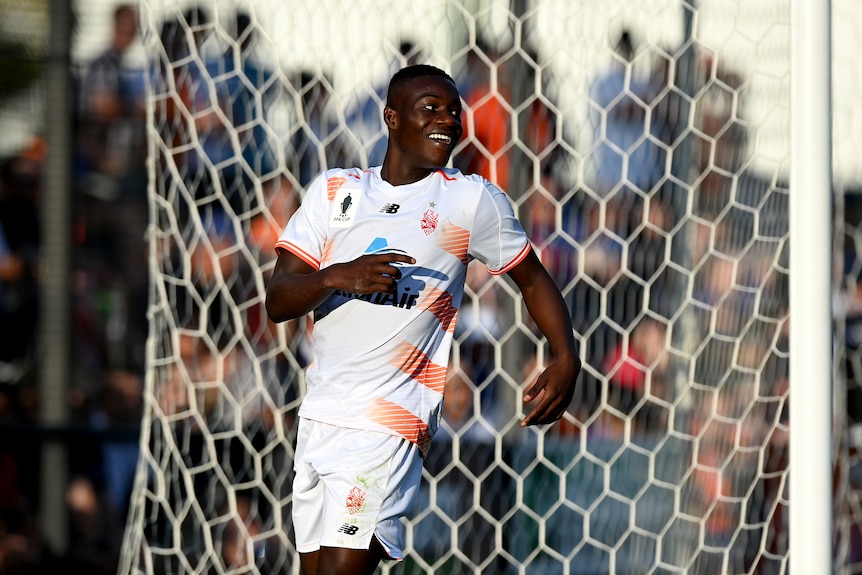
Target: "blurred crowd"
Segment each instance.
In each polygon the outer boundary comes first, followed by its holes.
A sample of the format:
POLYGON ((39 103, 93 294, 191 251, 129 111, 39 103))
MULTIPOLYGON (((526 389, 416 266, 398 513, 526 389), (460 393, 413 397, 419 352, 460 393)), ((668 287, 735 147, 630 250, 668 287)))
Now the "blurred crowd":
MULTIPOLYGON (((556 102, 558 82, 529 50, 512 53, 481 39, 451 65, 465 104, 465 140, 452 161, 457 168, 487 176, 509 194, 537 251, 569 301, 586 366, 571 414, 548 434, 566 443, 585 433, 596 440, 648 442, 672 429, 693 439, 697 471, 685 485, 691 515, 705 517, 706 540, 727 543, 745 512, 750 525, 780 522, 780 482, 756 481, 750 453, 765 453, 760 473, 779 473, 786 464, 786 265, 776 265, 787 229, 776 185, 745 172, 747 133, 742 119, 744 78, 699 54, 685 77, 681 53, 641 47, 628 31, 621 31, 589 90, 592 142, 586 155, 575 153, 575 130, 556 102), (757 484, 759 504, 745 509, 736 502, 757 484)), ((212 430, 231 427, 238 411, 252 438, 262 441, 300 392, 280 387, 302 363, 307 326, 294 324, 287 333, 296 362, 275 358, 266 386, 247 386, 256 377, 245 358, 283 343, 258 306, 243 310, 241 326, 232 314, 238 304, 262 296, 253 271, 271 269, 274 241, 313 176, 327 166, 378 164, 387 141, 381 114, 389 73, 426 56, 416 42, 401 41, 386 73, 344 102, 338 100, 331 72, 317 69, 283 71, 267 54, 250 13, 216 20, 203 8, 193 8, 160 23, 160 53, 143 69, 128 67, 126 53, 139 36, 136 6, 120 5, 113 14, 111 42, 98 57, 76 68, 72 296, 74 304, 72 366, 67 394, 71 428, 84 430, 69 437, 70 560, 97 574, 115 572, 138 453, 148 324, 149 271, 147 233, 153 217, 169 232, 157 242, 164 274, 188 281, 172 292, 176 358, 154 389, 160 410, 181 423, 191 401, 183 382, 212 382, 195 400, 212 430), (146 82, 152 91, 156 182, 147 182, 146 82), (150 183, 173 211, 147 203, 150 183)), ((0 421, 19 436, 0 450, 0 573, 36 573, 48 555, 34 522, 38 505, 38 425, 40 191, 46 152, 44 141, 38 139, 0 165, 0 421)), ((509 429, 520 408, 503 370, 516 369, 527 383, 546 360, 531 331, 510 334, 516 313, 504 283, 471 265, 468 297, 460 315, 439 443, 457 440, 484 445, 509 429)), ((259 533, 261 518, 248 511, 249 499, 241 499, 242 519, 223 525, 225 533, 259 533)), ((754 533, 739 559, 753 569, 764 540, 777 551, 782 543, 754 533)), ((226 564, 244 561, 242 545, 224 546, 226 564)), ((470 465, 486 465, 479 449, 470 465)))

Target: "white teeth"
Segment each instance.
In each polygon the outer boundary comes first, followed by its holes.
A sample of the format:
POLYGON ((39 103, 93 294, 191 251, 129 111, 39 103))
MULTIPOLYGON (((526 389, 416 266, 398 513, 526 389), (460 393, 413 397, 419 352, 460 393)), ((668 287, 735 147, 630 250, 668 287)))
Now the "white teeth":
POLYGON ((441 134, 432 134, 428 136, 431 139, 443 141, 447 142, 451 141, 451 137, 441 134))

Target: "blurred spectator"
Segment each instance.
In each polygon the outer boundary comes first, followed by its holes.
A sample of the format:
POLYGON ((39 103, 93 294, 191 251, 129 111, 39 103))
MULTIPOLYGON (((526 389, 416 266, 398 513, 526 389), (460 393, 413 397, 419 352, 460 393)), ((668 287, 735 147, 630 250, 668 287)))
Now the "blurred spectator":
POLYGON ((650 310, 667 318, 671 317, 678 304, 678 296, 674 297, 676 288, 664 273, 671 259, 670 240, 673 221, 670 207, 663 203, 658 196, 653 196, 643 208, 643 219, 640 226, 634 233, 628 247, 627 267, 636 284, 638 280, 649 286, 649 293, 643 295, 650 310))
POLYGON ((143 379, 139 374, 126 371, 110 371, 104 375, 104 380, 101 396, 90 417, 90 423, 94 429, 107 431, 108 433, 102 442, 100 453, 100 470, 109 512, 118 526, 122 526, 131 493, 139 451, 137 431, 143 414, 143 379), (113 438, 110 433, 119 431, 113 438))
POLYGON ((668 369, 669 357, 667 353, 668 342, 666 324, 650 318, 643 318, 636 324, 629 338, 625 339, 607 355, 603 368, 608 378, 608 404, 632 420, 636 431, 660 430, 664 422, 655 420, 655 410, 651 408, 650 397, 668 401, 671 393, 668 369))
MULTIPOLYGON (((262 572, 275 572, 277 567, 270 565, 264 571, 262 562, 277 560, 283 549, 270 548, 279 544, 273 537, 261 535, 265 529, 272 535, 273 514, 280 513, 260 492, 281 494, 286 463, 277 449, 263 452, 265 446, 278 441, 272 431, 283 406, 281 380, 269 378, 264 385, 254 376, 252 364, 241 347, 231 347, 228 340, 215 341, 190 329, 182 329, 176 335, 177 350, 170 357, 171 363, 154 373, 154 388, 159 410, 172 421, 169 432, 175 442, 183 446, 182 457, 172 460, 169 474, 188 477, 197 505, 183 523, 184 532, 192 539, 199 529, 215 529, 225 565, 236 568, 257 563, 262 572), (250 487, 262 480, 265 485, 250 487)), ((174 514, 187 505, 187 491, 169 488, 164 499, 155 504, 147 536, 154 547, 172 545, 169 525, 174 514)))
MULTIPOLYGON (((468 369, 471 379, 475 382, 483 382, 495 368, 495 343, 504 334, 504 311, 501 306, 501 289, 493 277, 477 262, 468 265, 466 284, 469 290, 465 295, 459 315, 455 333, 461 359, 462 369, 468 369)), ((489 393, 493 393, 493 389, 489 389, 489 393)))
POLYGON ((699 191, 699 206, 704 213, 713 216, 718 215, 730 201, 731 179, 725 174, 738 172, 746 156, 747 132, 739 112, 745 107, 742 98, 743 77, 737 72, 719 65, 716 57, 704 57, 698 63, 698 97, 695 102, 695 127, 699 136, 696 151, 697 176, 704 176, 699 191))
MULTIPOLYGON (((402 40, 398 46, 398 53, 391 61, 384 80, 368 88, 362 94, 358 89, 345 106, 346 125, 362 149, 355 163, 348 164, 366 167, 381 165, 385 154, 389 134, 383 122, 383 111, 386 103, 389 79, 397 70, 406 66, 422 63, 424 55, 421 50, 412 40, 402 40)), ((328 164, 331 167, 343 164, 328 164)))
POLYGON ((0 167, 0 325, 4 326, 0 331, 0 383, 14 383, 20 379, 34 357, 38 319, 38 299, 37 268, 41 229, 38 208, 44 152, 42 142, 38 139, 33 145, 16 155, 3 161, 0 167))
POLYGON ((554 79, 549 70, 538 66, 538 55, 530 52, 524 60, 525 83, 535 86, 535 75, 540 74, 541 91, 527 96, 532 101, 520 112, 519 123, 520 139, 527 153, 527 161, 510 180, 510 185, 515 186, 509 193, 523 201, 519 210, 524 227, 543 263, 560 288, 564 289, 576 277, 578 261, 574 237, 576 232, 564 207, 562 200, 570 190, 572 181, 572 161, 566 149, 562 118, 552 96, 554 79))
POLYGON ((131 65, 129 54, 138 33, 138 10, 131 4, 120 4, 113 10, 111 43, 100 55, 87 65, 80 78, 79 111, 76 134, 78 159, 76 183, 75 221, 76 258, 74 263, 76 332, 82 335, 75 340, 75 355, 82 381, 90 388, 102 369, 143 369, 146 334, 147 269, 145 233, 148 216, 146 200, 146 161, 144 71, 131 65))
POLYGON ((124 194, 141 194, 145 191, 144 164, 146 151, 144 127, 146 109, 143 88, 142 70, 132 68, 127 60, 127 54, 138 34, 138 14, 133 4, 120 4, 113 11, 111 44, 85 68, 81 81, 79 133, 77 150, 83 163, 80 168, 81 186, 87 194, 102 200, 113 200, 124 194))
MULTIPOLYGON (((276 257, 273 247, 289 219, 298 207, 300 202, 300 197, 289 177, 281 176, 263 183, 263 209, 254 215, 249 222, 247 235, 245 241, 252 253, 263 276, 263 284, 268 285, 276 257)), ((280 326, 270 321, 265 309, 263 297, 258 297, 254 305, 246 310, 245 331, 246 336, 256 349, 269 351, 278 343, 280 326)), ((293 343, 300 321, 290 321, 283 324, 289 341, 293 343)), ((280 355, 277 362, 287 369, 291 369, 285 357, 280 355)), ((289 381, 286 376, 282 381, 289 381)), ((253 301, 251 297, 246 302, 253 301)))
MULTIPOLYGON (((208 12, 200 7, 192 7, 180 14, 166 19, 160 27, 160 41, 164 51, 151 66, 153 97, 156 103, 155 122, 165 149, 158 151, 171 156, 182 184, 181 196, 176 207, 182 223, 188 217, 188 213, 193 207, 188 205, 196 200, 210 204, 215 200, 213 186, 201 142, 205 140, 216 141, 212 130, 224 128, 219 124, 213 124, 213 111, 206 82, 207 72, 204 62, 204 47, 212 32, 208 12), (198 131, 204 132, 199 139, 198 131)), ((167 178, 167 164, 163 162, 158 166, 161 178, 167 178)), ((169 180, 161 185, 170 185, 169 180)))
POLYGON ((0 324, 7 326, 15 326, 15 330, 8 327, 3 330, 6 334, 2 338, 0 345, 2 352, 0 356, 0 384, 16 383, 20 375, 21 367, 17 365, 27 354, 6 345, 6 340, 11 338, 12 334, 18 331, 17 326, 22 324, 20 316, 22 311, 21 290, 22 281, 27 272, 24 260, 17 254, 11 250, 0 222, 0 324))
POLYGON ((562 215, 558 219, 558 213, 562 212, 559 199, 563 196, 551 177, 546 175, 542 179, 542 189, 533 190, 522 205, 524 215, 522 219, 524 227, 543 264, 548 270, 558 287, 563 290, 577 275, 578 258, 574 240, 566 233, 571 231, 566 224, 562 215), (545 192, 549 188, 551 193, 545 192))
POLYGON ((500 79, 497 74, 497 51, 487 42, 479 41, 467 54, 464 70, 456 76, 460 93, 466 105, 463 116, 464 132, 461 149, 453 158, 453 165, 466 173, 475 173, 483 176, 511 195, 510 185, 508 148, 511 144, 511 115, 509 109, 510 97, 506 87, 511 79, 500 79))
POLYGON ((441 440, 452 441, 456 435, 459 441, 477 444, 493 443, 499 431, 505 423, 502 418, 505 411, 504 406, 489 400, 493 393, 483 393, 483 389, 487 390, 491 386, 498 384, 503 385, 502 382, 477 379, 477 374, 469 358, 462 357, 461 361, 456 364, 452 362, 447 376, 443 412, 444 423, 441 427, 441 440))
MULTIPOLYGON (((751 555, 745 557, 751 545, 756 553, 761 544, 760 534, 756 531, 739 530, 739 525, 758 525, 768 521, 773 511, 752 503, 744 504, 753 486, 763 479, 758 478, 759 473, 770 474, 773 470, 764 455, 772 453, 774 448, 784 453, 786 446, 786 437, 780 428, 774 428, 775 414, 770 414, 771 404, 777 396, 761 396, 758 383, 752 378, 741 375, 730 379, 714 389, 706 390, 691 421, 690 435, 697 438, 697 457, 691 478, 684 487, 684 501, 687 507, 686 512, 704 518, 703 537, 708 545, 724 546, 735 537, 737 543, 730 549, 729 560, 736 572, 751 572, 751 555)), ((775 500, 777 493, 762 493, 765 500, 775 500)), ((717 569, 709 572, 720 573, 726 571, 717 569)))
POLYGON ((311 182, 312 178, 326 168, 341 167, 348 165, 359 165, 359 159, 354 157, 354 146, 339 119, 337 103, 333 97, 333 86, 329 74, 305 70, 299 73, 299 88, 301 96, 301 111, 303 123, 296 131, 291 143, 291 154, 298 162, 298 180, 301 186, 305 187, 311 182))
POLYGON ((661 87, 660 82, 652 73, 645 77, 637 73, 634 64, 636 49, 630 31, 622 30, 609 69, 599 74, 590 89, 590 115, 594 133, 593 167, 595 171, 593 178, 594 191, 602 197, 606 196, 625 185, 633 186, 645 193, 650 191, 663 174, 665 166, 664 151, 657 139, 649 138, 651 130, 661 131, 657 126, 662 120, 655 116, 657 109, 651 107, 661 87))
POLYGON ((250 221, 246 242, 258 257, 258 264, 265 269, 269 268, 276 258, 273 247, 287 222, 298 207, 300 202, 300 196, 288 177, 280 176, 263 182, 263 205, 261 211, 254 215, 250 221))
POLYGON ((66 492, 66 501, 70 514, 71 532, 69 550, 64 559, 70 572, 85 572, 91 575, 108 575, 115 572, 119 559, 119 553, 123 531, 124 522, 111 511, 110 506, 106 501, 104 492, 88 477, 80 476, 73 478, 66 492))
POLYGON ((229 569, 241 569, 254 564, 255 560, 265 557, 267 541, 261 534, 265 529, 251 496, 239 494, 235 498, 235 511, 231 512, 227 505, 221 511, 220 516, 228 519, 221 528, 221 533, 215 537, 216 541, 220 541, 223 565, 229 569))
POLYGON ((261 60, 255 23, 247 12, 238 11, 235 20, 235 33, 219 55, 206 61, 207 81, 212 80, 215 91, 216 106, 199 118, 196 127, 208 160, 218 172, 221 191, 237 215, 247 214, 256 196, 257 181, 270 176, 277 164, 266 127, 268 109, 277 96, 279 86, 269 65, 261 60))
POLYGON ((4 575, 34 575, 49 572, 45 567, 52 555, 45 545, 37 526, 37 520, 22 493, 20 482, 27 479, 20 476, 18 461, 3 449, 0 453, 0 572, 4 575))
MULTIPOLYGON (((657 92, 650 108, 650 117, 649 132, 659 146, 656 158, 658 162, 664 164, 666 154, 672 154, 678 144, 678 140, 687 127, 688 113, 691 107, 690 100, 684 97, 681 88, 678 84, 680 75, 677 67, 679 62, 675 54, 670 50, 659 49, 653 67, 653 78, 657 92)), ((668 172, 672 166, 662 165, 663 171, 668 172)))

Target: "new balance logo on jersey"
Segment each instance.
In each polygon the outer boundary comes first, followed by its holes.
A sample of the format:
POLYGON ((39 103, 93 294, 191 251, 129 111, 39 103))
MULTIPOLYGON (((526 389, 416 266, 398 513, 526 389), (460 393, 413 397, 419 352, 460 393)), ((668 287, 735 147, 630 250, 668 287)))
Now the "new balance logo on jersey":
POLYGON ((343 524, 337 531, 344 534, 352 536, 358 532, 359 528, 358 526, 354 525, 347 524, 343 524))
POLYGON ((380 209, 380 213, 394 214, 398 212, 400 205, 395 203, 387 203, 380 209))

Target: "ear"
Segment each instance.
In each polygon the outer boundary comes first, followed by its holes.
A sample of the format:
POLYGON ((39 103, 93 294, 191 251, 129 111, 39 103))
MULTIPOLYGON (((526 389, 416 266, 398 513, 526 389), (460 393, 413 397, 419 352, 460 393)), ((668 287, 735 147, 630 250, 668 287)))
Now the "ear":
POLYGON ((396 111, 390 107, 385 107, 383 114, 384 121, 386 125, 389 129, 397 129, 397 125, 398 115, 396 111))

